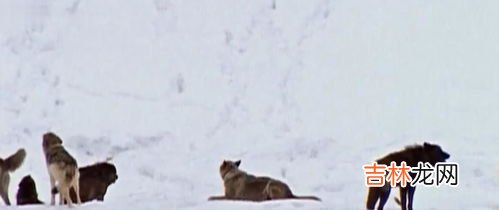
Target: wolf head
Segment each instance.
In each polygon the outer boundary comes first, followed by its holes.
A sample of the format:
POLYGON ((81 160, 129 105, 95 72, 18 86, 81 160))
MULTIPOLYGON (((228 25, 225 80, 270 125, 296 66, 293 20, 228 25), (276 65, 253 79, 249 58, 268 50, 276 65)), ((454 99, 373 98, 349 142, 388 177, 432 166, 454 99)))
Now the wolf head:
POLYGON ((101 176, 103 180, 104 180, 109 184, 115 183, 118 178, 116 167, 112 164, 107 163, 103 163, 102 166, 101 176))
POLYGON ((28 175, 24 177, 19 184, 19 188, 28 189, 34 189, 36 186, 34 181, 30 175, 28 175))
POLYGON ((450 156, 447 152, 443 151, 441 147, 439 145, 433 144, 426 142, 424 142, 423 146, 423 150, 426 156, 429 163, 433 165, 437 163, 438 162, 445 162, 450 156))
POLYGON ((49 132, 43 135, 43 148, 45 151, 49 148, 54 146, 61 145, 63 142, 57 135, 51 132, 49 132))
POLYGON ((116 167, 113 164, 105 162, 101 162, 90 166, 84 167, 79 169, 80 175, 82 177, 88 177, 97 178, 102 181, 108 185, 115 183, 115 182, 118 178, 116 167))
POLYGON ((240 166, 241 162, 241 160, 233 161, 228 160, 224 160, 221 165, 220 168, 220 174, 222 178, 223 179, 229 172, 234 170, 239 168, 238 167, 240 166))

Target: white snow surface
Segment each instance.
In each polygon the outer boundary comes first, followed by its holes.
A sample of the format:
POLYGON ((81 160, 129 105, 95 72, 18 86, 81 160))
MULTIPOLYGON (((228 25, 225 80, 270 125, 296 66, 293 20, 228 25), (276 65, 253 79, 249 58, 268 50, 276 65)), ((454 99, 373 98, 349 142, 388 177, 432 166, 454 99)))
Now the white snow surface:
MULTIPOLYGON (((404 146, 427 141, 440 144, 451 156, 450 161, 460 163, 459 187, 417 188, 414 209, 499 210, 499 41, 499 5, 498 1, 426 0, 393 1, 325 0, 298 1, 294 0, 254 1, 226 0, 208 1, 132 0, 0 0, 0 157, 6 157, 22 146, 29 153, 24 165, 12 174, 10 197, 14 203, 18 181, 28 173, 35 179, 41 200, 50 201, 49 181, 41 146, 41 136, 49 130, 62 136, 67 148, 83 166, 111 157, 118 170, 119 180, 109 187, 105 202, 86 203, 75 209, 126 209, 245 210, 268 209, 279 210, 302 209, 364 209, 366 193, 362 165, 404 146), (223 187, 218 168, 223 159, 242 159, 241 168, 253 174, 269 176, 285 181, 297 195, 318 195, 324 202, 302 201, 276 201, 264 203, 238 202, 208 202, 208 196, 223 194, 223 187)), ((0 207, 4 209, 67 209, 45 205, 26 207, 0 207)), ((391 197, 385 209, 399 209, 391 197)), ((392 198, 399 190, 392 190, 392 198)))

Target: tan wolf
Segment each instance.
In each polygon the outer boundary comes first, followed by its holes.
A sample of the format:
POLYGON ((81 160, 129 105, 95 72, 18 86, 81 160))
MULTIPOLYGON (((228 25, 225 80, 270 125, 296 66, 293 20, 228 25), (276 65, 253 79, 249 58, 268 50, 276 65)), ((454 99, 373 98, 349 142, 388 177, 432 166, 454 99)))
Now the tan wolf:
MULTIPOLYGON (((439 145, 424 142, 423 145, 408 146, 403 150, 391 153, 375 161, 379 164, 389 165, 393 161, 399 166, 403 160, 407 163, 407 166, 413 167, 417 167, 418 162, 427 162, 433 166, 439 162, 445 162, 450 156, 449 154, 443 151, 439 145)), ((379 199, 378 210, 382 210, 388 199, 391 189, 390 183, 386 183, 384 187, 368 187, 368 195, 366 205, 367 210, 373 210, 379 199)), ((415 190, 415 186, 413 187, 408 184, 405 188, 400 186, 400 200, 396 198, 396 202, 401 205, 401 209, 404 210, 408 209, 413 210, 413 198, 415 190)))
POLYGON ((298 196, 294 195, 288 185, 278 180, 268 177, 258 177, 247 173, 239 169, 241 162, 240 160, 236 161, 230 161, 224 160, 220 167, 220 174, 224 184, 225 190, 225 196, 215 196, 209 197, 209 200, 231 200, 254 201, 258 202, 263 201, 282 199, 306 199, 310 200, 321 201, 317 196, 298 196))
POLYGON ((10 181, 10 177, 9 173, 14 171, 18 169, 22 164, 26 156, 26 151, 23 149, 19 149, 17 152, 5 159, 0 158, 0 195, 6 204, 7 205, 11 205, 8 194, 8 190, 10 181))
MULTIPOLYGON (((73 203, 69 194, 71 186, 75 189, 76 193, 77 203, 81 205, 81 201, 79 193, 79 175, 78 166, 76 160, 66 151, 62 145, 62 141, 55 133, 49 132, 43 135, 43 150, 46 158, 46 162, 48 171, 50 178, 51 190, 56 186, 56 181, 60 194, 60 199, 59 204, 63 204, 65 200, 70 207, 73 203)), ((51 205, 55 205, 55 195, 51 193, 51 205)))

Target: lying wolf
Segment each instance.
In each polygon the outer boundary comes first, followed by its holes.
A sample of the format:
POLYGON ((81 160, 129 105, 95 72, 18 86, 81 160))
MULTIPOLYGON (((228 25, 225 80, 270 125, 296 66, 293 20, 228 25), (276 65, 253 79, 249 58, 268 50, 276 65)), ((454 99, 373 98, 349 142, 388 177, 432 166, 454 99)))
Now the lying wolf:
POLYGON ((236 161, 223 161, 220 167, 220 174, 224 183, 225 191, 225 196, 213 196, 208 199, 211 200, 232 200, 255 201, 257 202, 264 201, 282 199, 306 199, 320 201, 319 197, 311 196, 297 196, 293 194, 288 185, 278 180, 267 177, 259 177, 251 175, 239 169, 241 162, 240 160, 236 161))
POLYGON ((14 171, 18 169, 22 164, 26 156, 26 151, 23 149, 19 149, 16 153, 12 155, 5 159, 0 158, 0 195, 6 204, 7 205, 11 205, 8 194, 8 190, 10 182, 10 177, 9 173, 14 171))
MULTIPOLYGON (((433 166, 439 162, 445 162, 450 156, 449 154, 443 151, 439 145, 431 144, 426 142, 422 145, 408 146, 403 150, 391 153, 375 161, 379 164, 389 165, 393 161, 399 166, 403 160, 407 163, 407 166, 413 167, 417 167, 418 162, 427 162, 433 166)), ((375 208, 375 205, 379 199, 378 210, 382 210, 389 196, 391 188, 390 183, 386 183, 384 187, 369 187, 367 201, 366 205, 367 209, 371 210, 375 208)), ((415 188, 409 185, 405 187, 400 187, 400 200, 395 199, 401 206, 402 210, 413 210, 413 199, 415 188)))

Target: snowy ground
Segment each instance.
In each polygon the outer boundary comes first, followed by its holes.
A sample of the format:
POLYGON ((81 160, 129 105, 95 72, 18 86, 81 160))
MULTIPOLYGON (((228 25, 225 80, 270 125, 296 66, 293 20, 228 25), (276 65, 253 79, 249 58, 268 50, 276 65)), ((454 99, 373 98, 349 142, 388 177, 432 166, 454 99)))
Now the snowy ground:
MULTIPOLYGON (((11 175, 10 198, 14 201, 18 182, 25 174, 31 174, 37 182, 41 200, 49 201, 49 184, 41 147, 41 135, 48 130, 58 133, 82 166, 111 157, 118 168, 119 180, 110 187, 104 203, 86 203, 78 209, 184 209, 188 210, 229 209, 363 209, 366 194, 361 166, 388 152, 399 149, 406 145, 426 141, 438 143, 452 155, 451 160, 460 164, 460 187, 418 188, 415 197, 415 209, 454 209, 499 210, 499 102, 498 42, 499 4, 494 1, 373 1, 337 0, 292 1, 288 0, 256 1, 84 0, 48 1, 32 0, 0 1, 0 156, 5 157, 20 147, 27 148, 28 157, 22 168, 11 175), (242 159, 242 168, 254 174, 267 175, 286 181, 297 194, 312 194, 323 198, 323 203, 297 201, 261 203, 207 202, 206 197, 223 193, 218 167, 222 159, 242 159)), ((399 209, 391 198, 386 209, 399 209)))

